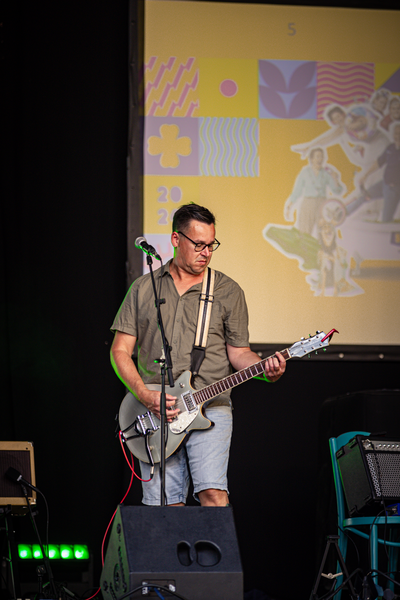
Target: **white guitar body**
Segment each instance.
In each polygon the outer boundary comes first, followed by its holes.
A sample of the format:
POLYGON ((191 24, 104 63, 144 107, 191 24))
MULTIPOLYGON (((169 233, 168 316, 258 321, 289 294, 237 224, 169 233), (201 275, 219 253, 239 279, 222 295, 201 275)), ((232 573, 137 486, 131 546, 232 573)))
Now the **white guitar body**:
MULTIPOLYGON (((166 428, 166 459, 175 452, 190 431, 210 428, 214 424, 202 414, 202 409, 193 400, 193 389, 190 384, 191 372, 186 370, 177 380, 173 388, 166 386, 166 393, 176 397, 175 406, 180 408, 181 412, 166 428)), ((151 432, 149 444, 154 463, 160 462, 160 443, 161 439, 160 426, 160 420, 151 413, 146 412, 146 408, 130 391, 122 401, 119 413, 119 420, 120 428, 124 433, 126 443, 129 449, 136 457, 145 462, 150 462, 147 450, 145 436, 129 439, 136 431, 128 429, 138 419, 143 423, 144 429, 153 429, 152 421, 157 429, 151 432)), ((161 385, 151 385, 146 386, 152 390, 161 391, 161 385)))

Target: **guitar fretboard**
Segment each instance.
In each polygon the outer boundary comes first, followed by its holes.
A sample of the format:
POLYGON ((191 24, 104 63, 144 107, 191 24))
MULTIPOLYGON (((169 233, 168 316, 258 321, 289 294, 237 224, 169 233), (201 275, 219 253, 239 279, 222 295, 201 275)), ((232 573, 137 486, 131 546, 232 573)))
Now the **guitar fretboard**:
MULTIPOLYGON (((197 405, 202 404, 207 401, 234 387, 239 385, 252 378, 263 374, 265 369, 265 365, 269 357, 259 362, 234 373, 218 381, 213 384, 194 392, 193 397, 197 405)), ((291 356, 289 350, 285 349, 280 352, 286 360, 290 360, 291 356)))

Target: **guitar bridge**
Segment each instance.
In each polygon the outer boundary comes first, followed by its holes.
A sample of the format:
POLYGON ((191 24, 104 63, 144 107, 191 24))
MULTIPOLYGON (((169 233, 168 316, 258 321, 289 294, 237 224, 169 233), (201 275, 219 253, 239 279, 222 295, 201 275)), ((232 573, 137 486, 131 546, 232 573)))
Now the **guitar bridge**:
POLYGON ((152 412, 147 412, 142 415, 138 415, 135 421, 134 425, 135 429, 139 435, 146 435, 153 432, 157 431, 160 427, 154 422, 152 412))
POLYGON ((141 415, 138 415, 134 421, 127 427, 121 430, 125 441, 148 435, 153 433, 159 429, 159 427, 154 421, 153 416, 151 412, 148 412, 141 415), (136 433, 136 435, 127 436, 126 433, 133 429, 136 433))
POLYGON ((181 397, 185 405, 187 412, 191 413, 197 410, 197 406, 193 398, 191 391, 187 391, 189 392, 183 393, 181 397))

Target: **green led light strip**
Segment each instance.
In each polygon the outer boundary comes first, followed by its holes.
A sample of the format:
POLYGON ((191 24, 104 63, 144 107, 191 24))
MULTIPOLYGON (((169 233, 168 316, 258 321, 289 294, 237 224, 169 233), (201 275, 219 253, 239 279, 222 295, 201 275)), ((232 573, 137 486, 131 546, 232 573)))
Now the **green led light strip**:
MULTIPOLYGON (((69 545, 65 544, 55 545, 50 544, 48 548, 48 555, 50 559, 80 560, 89 559, 89 553, 88 546, 80 544, 69 545)), ((40 546, 37 544, 18 544, 18 554, 19 558, 24 560, 29 559, 43 559, 43 555, 40 546)))

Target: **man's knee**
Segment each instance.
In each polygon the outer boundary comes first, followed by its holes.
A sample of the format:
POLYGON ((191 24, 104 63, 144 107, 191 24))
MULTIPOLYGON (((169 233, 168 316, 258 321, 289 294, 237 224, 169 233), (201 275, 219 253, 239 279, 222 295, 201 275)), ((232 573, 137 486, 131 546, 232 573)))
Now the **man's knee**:
POLYGON ((199 500, 202 506, 226 506, 228 503, 228 495, 226 491, 222 490, 214 489, 210 488, 202 491, 198 493, 199 500))

